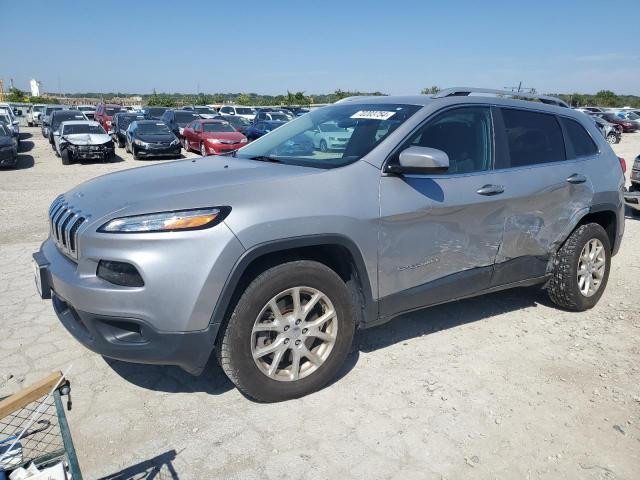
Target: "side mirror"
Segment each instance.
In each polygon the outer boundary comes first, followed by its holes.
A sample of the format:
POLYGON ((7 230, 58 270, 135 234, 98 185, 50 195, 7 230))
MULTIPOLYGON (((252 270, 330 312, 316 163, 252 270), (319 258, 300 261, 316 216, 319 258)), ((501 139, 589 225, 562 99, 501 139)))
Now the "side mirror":
POLYGON ((392 167, 391 171, 398 173, 440 173, 448 171, 449 167, 449 159, 447 154, 443 151, 434 148, 414 146, 406 149, 401 152, 399 156, 399 165, 392 167))
POLYGON ((15 126, 19 125, 20 122, 17 120, 16 120, 11 123, 15 126))
POLYGON ((55 130, 53 133, 53 135, 57 136, 61 135, 60 134, 59 130, 55 130))

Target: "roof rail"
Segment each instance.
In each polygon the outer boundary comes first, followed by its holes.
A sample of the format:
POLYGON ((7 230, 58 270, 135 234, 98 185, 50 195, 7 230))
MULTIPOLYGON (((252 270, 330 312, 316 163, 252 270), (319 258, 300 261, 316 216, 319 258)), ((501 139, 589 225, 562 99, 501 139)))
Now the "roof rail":
POLYGON ((504 96, 529 98, 532 99, 536 99, 543 103, 569 108, 568 104, 559 98, 548 96, 529 93, 503 90, 486 89, 482 88, 466 87, 454 87, 450 88, 444 89, 433 95, 432 98, 440 98, 452 96, 467 96, 473 93, 480 93, 504 96))

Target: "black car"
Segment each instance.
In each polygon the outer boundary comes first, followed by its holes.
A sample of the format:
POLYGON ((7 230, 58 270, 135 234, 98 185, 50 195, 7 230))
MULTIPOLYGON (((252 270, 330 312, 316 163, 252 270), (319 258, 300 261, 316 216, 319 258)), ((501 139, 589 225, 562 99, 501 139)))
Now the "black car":
POLYGON ((170 108, 167 107, 146 106, 141 110, 148 119, 156 120, 160 120, 165 112, 170 108))
POLYGON ((179 157, 181 153, 181 144, 177 137, 164 122, 153 120, 137 120, 131 123, 127 130, 125 144, 125 150, 133 154, 134 159, 138 160, 144 157, 179 157))
POLYGON ((126 131, 130 124, 135 121, 148 119, 143 113, 122 112, 122 111, 115 114, 112 119, 110 134, 114 142, 120 147, 124 147, 126 139, 126 131))
POLYGON ((0 166, 15 166, 18 160, 17 153, 17 143, 11 131, 8 130, 4 125, 0 124, 0 166))
POLYGON ((176 110, 170 109, 164 113, 161 119, 177 137, 181 137, 185 126, 194 120, 202 118, 199 115, 193 112, 185 110, 176 110))
POLYGON ((203 118, 208 119, 212 118, 218 114, 216 110, 206 106, 199 106, 186 106, 182 107, 182 110, 190 111, 199 115, 203 118))
POLYGON ((255 140, 283 125, 287 123, 282 121, 271 121, 260 121, 256 122, 246 129, 243 133, 250 141, 255 140))
POLYGON ((58 110, 51 113, 49 124, 48 135, 49 142, 53 148, 54 144, 54 136, 59 134, 59 128, 61 123, 65 121, 88 120, 84 113, 78 110, 58 110))
POLYGON ((251 126, 251 122, 243 117, 232 115, 227 115, 225 116, 220 115, 213 117, 213 119, 225 121, 232 125, 235 129, 241 133, 245 134, 246 129, 251 126))

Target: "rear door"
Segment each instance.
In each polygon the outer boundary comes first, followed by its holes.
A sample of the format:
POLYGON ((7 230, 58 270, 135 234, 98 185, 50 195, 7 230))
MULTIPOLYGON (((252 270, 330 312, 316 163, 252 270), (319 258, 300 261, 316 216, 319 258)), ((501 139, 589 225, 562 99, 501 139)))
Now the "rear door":
POLYGON ((509 108, 497 108, 493 111, 496 122, 496 173, 499 177, 499 182, 504 185, 505 219, 502 242, 496 258, 492 287, 544 276, 550 255, 559 245, 577 216, 587 208, 593 196, 593 186, 587 174, 586 164, 597 152, 597 147, 587 132, 574 120, 565 120, 546 112, 509 108), (569 140, 565 141, 565 132, 568 139, 570 134, 575 138, 582 137, 580 146, 574 146, 569 140))

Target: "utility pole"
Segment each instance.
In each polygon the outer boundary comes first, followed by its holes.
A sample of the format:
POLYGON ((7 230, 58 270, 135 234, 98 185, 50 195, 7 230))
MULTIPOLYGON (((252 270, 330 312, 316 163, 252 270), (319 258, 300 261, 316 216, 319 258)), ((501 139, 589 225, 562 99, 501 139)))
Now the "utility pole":
POLYGON ((509 87, 509 86, 504 87, 506 91, 507 90, 511 90, 512 92, 521 93, 533 93, 536 89, 532 87, 522 87, 522 81, 520 81, 518 85, 519 86, 513 86, 509 87))

